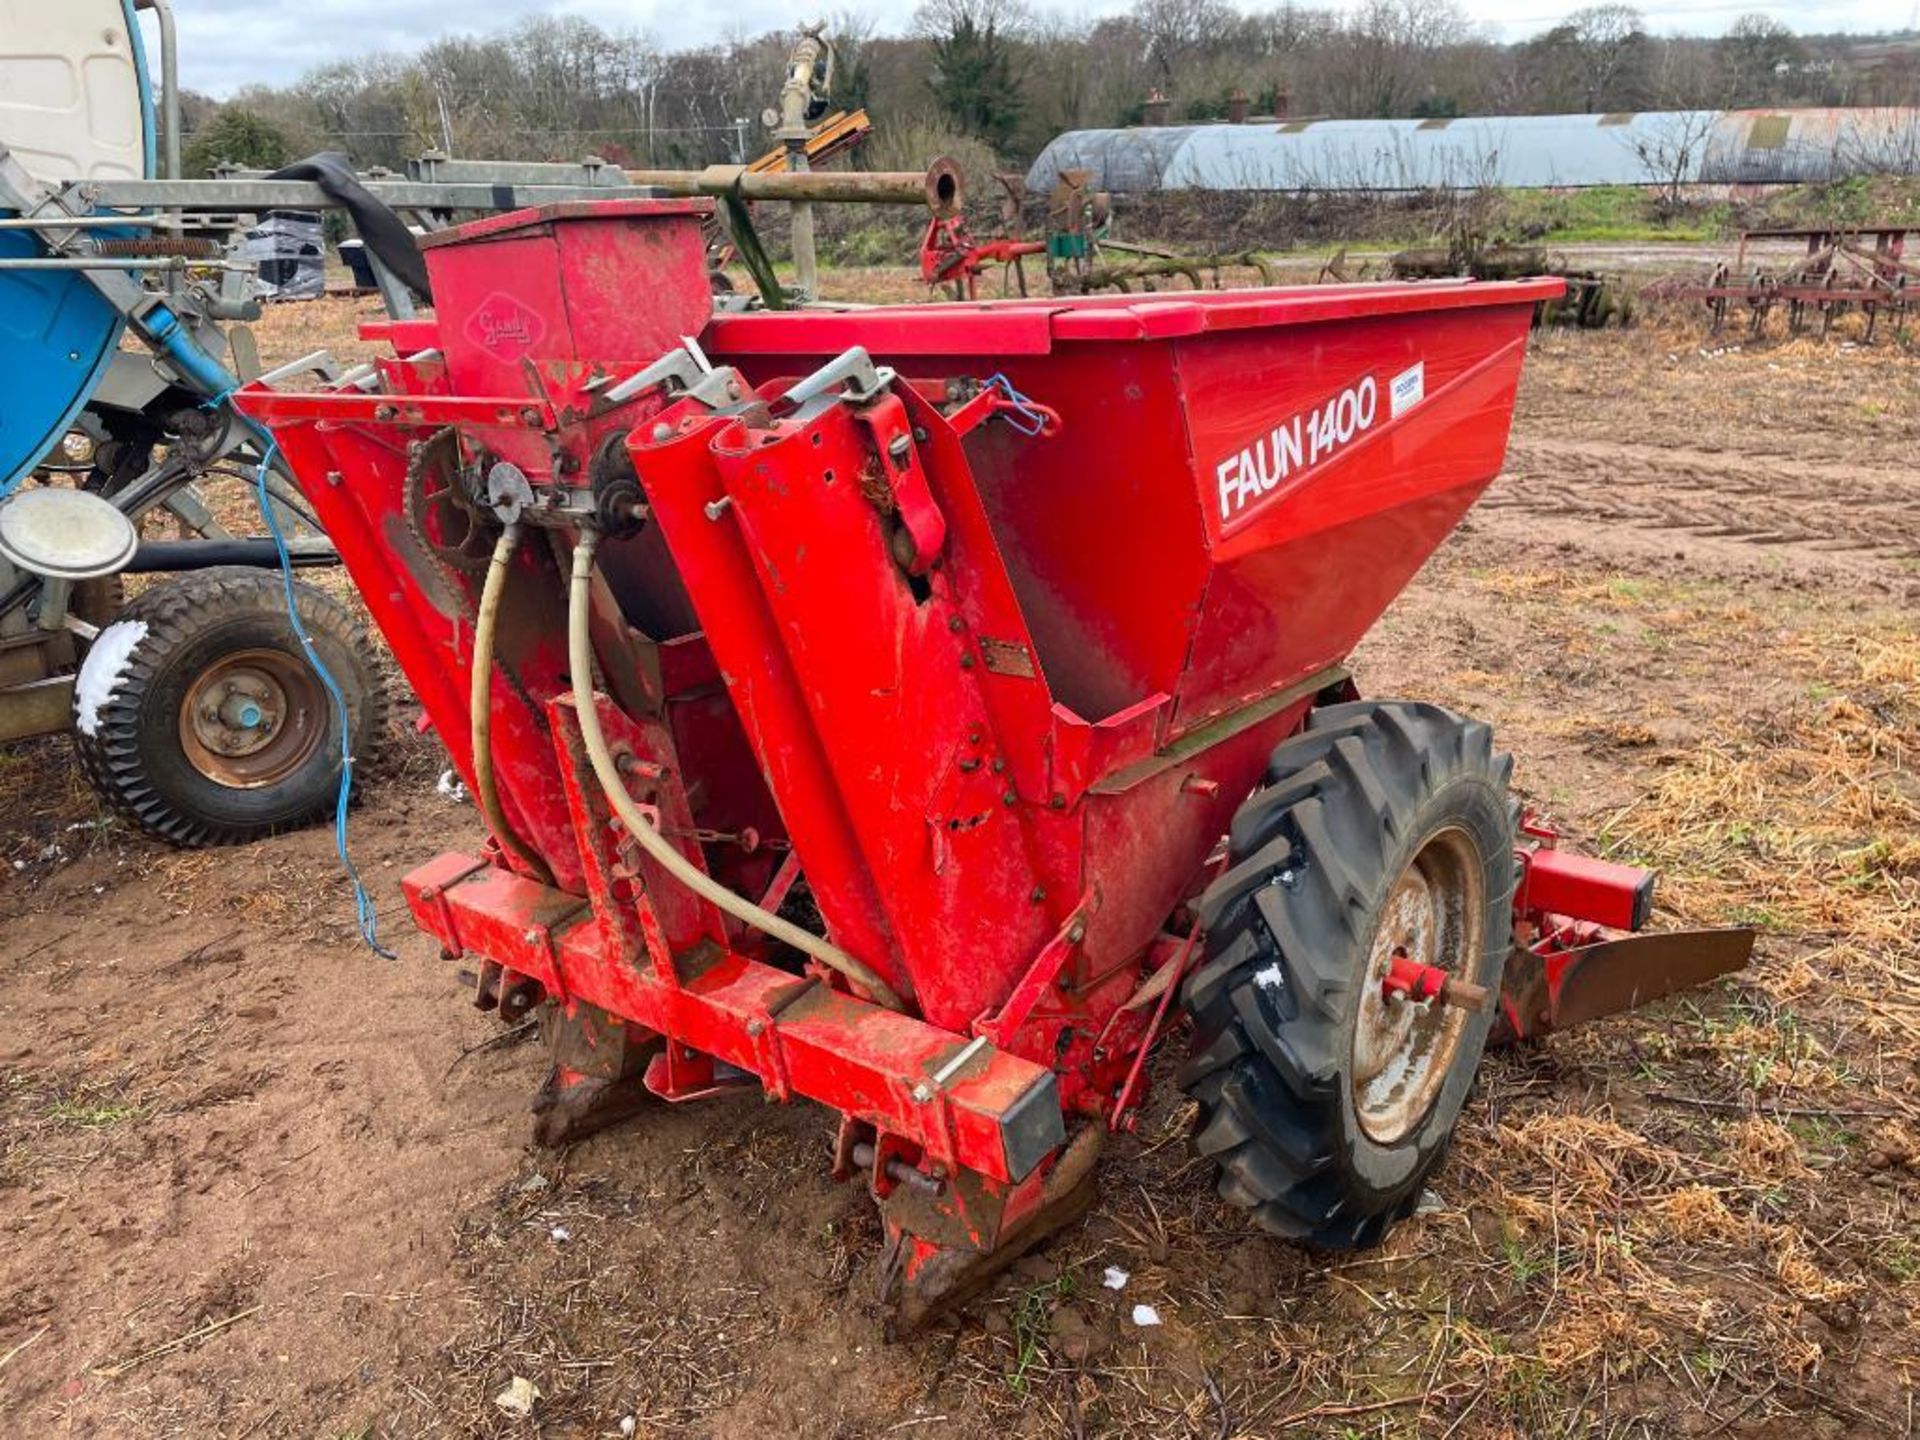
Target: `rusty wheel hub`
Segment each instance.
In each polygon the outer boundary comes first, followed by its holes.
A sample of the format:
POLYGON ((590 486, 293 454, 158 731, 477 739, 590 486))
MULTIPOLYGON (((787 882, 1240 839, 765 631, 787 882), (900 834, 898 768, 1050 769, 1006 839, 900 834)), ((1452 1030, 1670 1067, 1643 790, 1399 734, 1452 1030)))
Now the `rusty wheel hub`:
POLYGON ((182 748, 192 766, 208 779, 233 788, 256 788, 275 784, 294 772, 312 756, 325 731, 326 701, 317 678, 301 659, 274 650, 247 650, 224 656, 206 669, 189 688, 178 719, 182 748))
POLYGON ((1452 1065, 1468 1022, 1468 1011, 1433 1000, 1417 1001, 1388 985, 1397 958, 1470 980, 1483 943, 1484 903, 1481 861, 1471 836, 1452 826, 1429 837, 1395 882, 1380 916, 1356 1008, 1351 1081, 1356 1115, 1364 1132, 1377 1143, 1392 1144, 1413 1131, 1429 1111, 1452 1065))

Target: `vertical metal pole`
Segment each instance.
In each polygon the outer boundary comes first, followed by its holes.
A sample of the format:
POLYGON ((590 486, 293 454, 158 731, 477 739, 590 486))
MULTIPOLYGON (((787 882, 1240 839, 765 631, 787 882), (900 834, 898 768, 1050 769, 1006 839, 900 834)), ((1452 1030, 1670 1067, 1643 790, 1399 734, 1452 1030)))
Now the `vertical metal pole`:
MULTIPOLYGON (((806 115, 815 94, 816 69, 824 57, 831 75, 831 53, 819 27, 804 28, 789 58, 786 77, 779 98, 777 138, 785 144, 788 173, 803 174, 810 170, 807 146, 812 135, 806 115)), ((796 284, 804 301, 815 297, 817 275, 813 208, 811 202, 801 201, 791 206, 791 246, 796 272, 796 284)))
MULTIPOLYGON (((136 0, 136 9, 151 9, 158 18, 161 59, 161 111, 164 130, 164 164, 167 179, 177 181, 183 178, 182 103, 179 80, 177 31, 170 0, 136 0)), ((184 232, 184 211, 173 209, 165 212, 166 227, 178 234, 184 232)), ((167 293, 178 295, 184 287, 184 277, 177 271, 167 271, 164 281, 167 293)))
MULTIPOLYGON (((813 205, 809 200, 791 205, 791 246, 796 272, 796 284, 805 299, 816 299, 816 256, 813 205)), ((788 170, 793 173, 807 173, 810 169, 804 140, 790 146, 788 154, 788 170)))
POLYGON ((181 95, 179 83, 177 33, 170 0, 137 0, 136 9, 150 9, 157 15, 160 31, 162 111, 165 134, 165 158, 166 178, 174 180, 182 179, 181 95))
POLYGON ((416 316, 412 295, 407 286, 386 267, 369 247, 365 253, 387 312, 394 320, 410 320, 416 316))

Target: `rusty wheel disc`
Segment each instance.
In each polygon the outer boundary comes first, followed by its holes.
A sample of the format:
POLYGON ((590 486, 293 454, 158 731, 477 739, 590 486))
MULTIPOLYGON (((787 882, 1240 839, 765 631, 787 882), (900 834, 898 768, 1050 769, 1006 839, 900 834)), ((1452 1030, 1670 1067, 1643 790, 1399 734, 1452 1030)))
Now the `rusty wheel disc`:
POLYGON ((1362 1130, 1378 1144, 1394 1144, 1417 1127, 1431 1107, 1450 1070, 1467 1025, 1468 1011, 1436 1001, 1418 1002, 1386 993, 1385 982, 1397 955, 1471 980, 1483 943, 1485 902, 1482 862, 1473 838, 1460 827, 1447 827, 1428 837, 1402 872, 1388 896, 1372 945, 1355 1014, 1351 1075, 1354 1109, 1362 1130))
POLYGON ((312 756, 327 730, 328 703, 318 678, 300 657, 272 649, 249 649, 222 656, 189 686, 179 714, 179 735, 186 758, 206 778, 231 788, 250 789, 274 785, 295 772, 312 756))

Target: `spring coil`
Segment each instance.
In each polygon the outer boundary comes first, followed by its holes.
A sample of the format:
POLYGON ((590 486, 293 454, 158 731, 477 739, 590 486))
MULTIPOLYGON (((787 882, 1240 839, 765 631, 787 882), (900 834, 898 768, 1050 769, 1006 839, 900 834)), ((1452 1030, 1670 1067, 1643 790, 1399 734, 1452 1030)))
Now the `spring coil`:
POLYGON ((181 257, 189 259, 216 260, 224 254, 221 243, 209 237, 174 235, 131 238, 101 238, 93 242, 91 253, 100 257, 120 259, 181 257))

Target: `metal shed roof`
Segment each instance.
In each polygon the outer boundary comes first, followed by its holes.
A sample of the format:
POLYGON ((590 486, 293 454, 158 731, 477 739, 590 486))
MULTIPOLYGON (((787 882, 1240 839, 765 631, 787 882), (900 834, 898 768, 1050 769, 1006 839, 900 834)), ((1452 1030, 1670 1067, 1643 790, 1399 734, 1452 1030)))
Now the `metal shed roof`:
POLYGON ((1786 183, 1864 173, 1920 173, 1920 109, 1689 111, 1439 119, 1291 121, 1072 131, 1051 141, 1028 172, 1029 188, 1048 189, 1061 169, 1092 169, 1095 187, 1127 194, 1155 189, 1400 191, 1489 185, 1540 188, 1656 183, 1786 183))

